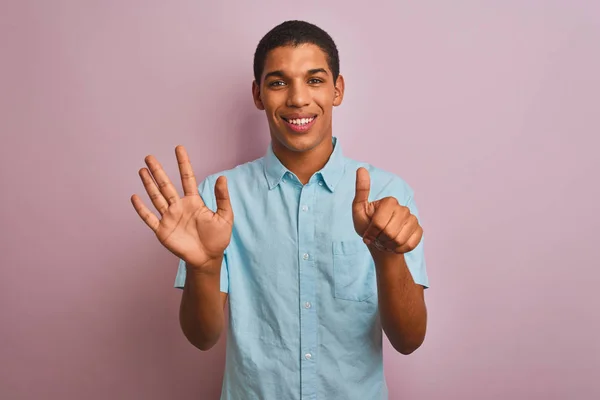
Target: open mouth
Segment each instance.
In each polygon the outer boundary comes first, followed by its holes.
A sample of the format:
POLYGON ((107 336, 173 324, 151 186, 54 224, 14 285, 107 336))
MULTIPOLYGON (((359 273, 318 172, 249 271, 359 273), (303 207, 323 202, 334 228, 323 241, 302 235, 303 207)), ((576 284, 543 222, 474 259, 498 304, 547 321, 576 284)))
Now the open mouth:
POLYGON ((314 123, 317 117, 318 116, 312 116, 314 117, 302 118, 289 119, 282 117, 282 118, 286 123, 287 126, 294 131, 299 132, 303 132, 308 130, 314 123))

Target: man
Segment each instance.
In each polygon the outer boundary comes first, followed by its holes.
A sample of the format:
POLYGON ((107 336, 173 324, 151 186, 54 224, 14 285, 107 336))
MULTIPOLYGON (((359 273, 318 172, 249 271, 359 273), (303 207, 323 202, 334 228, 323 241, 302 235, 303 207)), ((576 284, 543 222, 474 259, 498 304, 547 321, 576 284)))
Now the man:
POLYGON ((226 363, 221 399, 296 399, 359 400, 388 399, 382 359, 382 329, 398 352, 409 355, 423 343, 427 319, 423 291, 428 285, 423 249, 422 233, 411 188, 399 177, 368 164, 344 158, 340 143, 332 134, 332 108, 341 105, 345 89, 336 46, 328 34, 316 26, 302 21, 288 21, 272 29, 259 43, 255 53, 252 91, 255 105, 266 114, 272 140, 265 157, 207 177, 198 186, 184 147, 175 148, 185 195, 181 199, 154 156, 145 158, 149 169, 140 169, 140 177, 161 218, 154 216, 135 194, 131 201, 140 216, 156 234, 160 242, 181 259, 175 285, 183 289, 180 313, 181 328, 189 341, 200 350, 208 350, 217 342, 224 326, 224 306, 229 306, 226 363))

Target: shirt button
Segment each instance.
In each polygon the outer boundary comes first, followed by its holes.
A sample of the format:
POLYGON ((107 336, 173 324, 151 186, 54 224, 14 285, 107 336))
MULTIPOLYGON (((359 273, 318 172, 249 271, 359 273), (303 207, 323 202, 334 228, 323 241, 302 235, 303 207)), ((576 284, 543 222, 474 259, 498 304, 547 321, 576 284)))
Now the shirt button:
POLYGON ((304 261, 305 260, 308 260, 309 258, 309 254, 307 253, 306 252, 303 256, 304 261))
POLYGON ((305 358, 308 360, 309 360, 313 357, 312 356, 310 353, 306 353, 308 354, 305 354, 305 358))
POLYGON ((317 183, 321 186, 324 184, 322 183, 324 182, 320 181, 317 183))
POLYGON ((302 207, 302 211, 307 211, 308 210, 308 206, 304 205, 302 207))
POLYGON ((304 307, 307 309, 311 308, 311 303, 309 302, 305 302, 304 307))

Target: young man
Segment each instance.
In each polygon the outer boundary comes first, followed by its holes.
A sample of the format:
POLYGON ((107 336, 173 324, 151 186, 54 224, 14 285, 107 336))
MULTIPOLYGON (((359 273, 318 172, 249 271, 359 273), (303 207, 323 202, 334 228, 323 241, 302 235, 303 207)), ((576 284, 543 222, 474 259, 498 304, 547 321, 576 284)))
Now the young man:
POLYGON ((419 347, 424 339, 427 319, 423 291, 428 285, 423 249, 422 233, 411 188, 400 178, 373 166, 343 157, 340 142, 332 134, 332 107, 341 105, 345 89, 336 47, 328 33, 303 21, 288 21, 272 29, 259 43, 255 53, 252 91, 255 105, 266 113, 272 142, 263 158, 208 177, 198 186, 184 147, 175 148, 185 195, 181 198, 155 158, 149 155, 139 174, 152 201, 162 218, 158 219, 135 194, 131 200, 139 215, 155 233, 162 244, 181 259, 175 285, 183 289, 180 313, 181 328, 189 341, 200 350, 208 350, 218 341, 224 325, 224 306, 229 305, 226 366, 221 399, 285 399, 363 400, 388 399, 382 360, 382 329, 396 350, 407 355, 419 347))

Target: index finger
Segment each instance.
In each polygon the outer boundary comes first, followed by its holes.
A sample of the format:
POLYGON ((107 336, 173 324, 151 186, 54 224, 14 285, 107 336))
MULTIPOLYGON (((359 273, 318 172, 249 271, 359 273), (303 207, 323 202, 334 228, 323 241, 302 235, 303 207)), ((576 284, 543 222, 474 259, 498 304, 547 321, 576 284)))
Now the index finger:
POLYGON ((183 190, 184 192, 184 196, 192 196, 199 195, 197 182, 187 153, 183 145, 178 145, 175 150, 179 168, 183 190))

